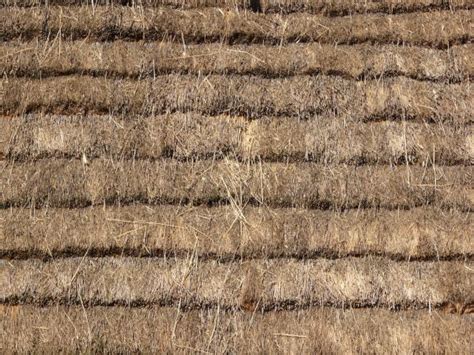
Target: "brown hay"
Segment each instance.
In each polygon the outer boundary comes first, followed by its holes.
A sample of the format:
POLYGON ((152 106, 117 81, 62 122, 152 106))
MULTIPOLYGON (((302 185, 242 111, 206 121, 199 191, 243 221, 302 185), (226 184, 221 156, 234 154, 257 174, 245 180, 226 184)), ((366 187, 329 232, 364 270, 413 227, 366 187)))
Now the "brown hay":
POLYGON ((0 118, 0 160, 6 159, 7 155, 11 145, 11 141, 14 137, 14 130, 17 125, 8 118, 0 118))
POLYGON ((245 157, 250 158, 273 159, 277 160, 284 157, 296 160, 309 160, 324 163, 352 163, 356 164, 371 163, 381 164, 386 163, 392 164, 416 162, 425 164, 429 161, 436 164, 440 164, 452 162, 468 164, 474 160, 470 147, 474 131, 469 127, 455 128, 442 125, 430 125, 414 123, 396 122, 382 122, 365 124, 334 118, 317 118, 313 120, 296 122, 292 119, 277 119, 265 118, 250 122, 243 139, 242 150, 245 157))
POLYGON ((29 112, 66 113, 127 113, 132 114, 180 112, 192 111, 214 115, 225 113, 255 118, 265 115, 311 117, 318 114, 329 114, 344 115, 362 120, 378 120, 382 118, 410 119, 440 121, 455 121, 461 124, 472 122, 474 113, 469 82, 448 85, 416 81, 404 78, 397 78, 359 82, 333 77, 322 76, 318 77, 299 76, 282 79, 267 79, 250 76, 199 76, 167 75, 148 80, 115 80, 79 76, 63 77, 43 80, 13 79, 2 80, 0 90, 5 93, 0 113, 9 114, 29 112))
POLYGON ((0 152, 11 160, 34 160, 42 158, 57 157, 81 158, 83 153, 90 158, 137 159, 156 159, 169 156, 180 160, 193 158, 206 159, 219 159, 225 157, 243 159, 277 161, 310 161, 328 164, 338 163, 361 164, 405 164, 440 165, 469 164, 474 162, 474 151, 471 147, 474 133, 471 126, 454 127, 441 124, 430 125, 412 122, 389 122, 363 123, 343 117, 316 117, 308 121, 303 121, 292 118, 277 118, 265 117, 251 122, 242 117, 228 116, 204 116, 192 113, 145 117, 115 116, 42 116, 38 115, 0 120, 1 135, 0 152))
POLYGON ((0 349, 5 352, 67 352, 358 353, 422 352, 433 353, 468 353, 473 347, 472 329, 473 293, 474 115, 470 82, 474 68, 472 1, 459 0, 251 1, 250 6, 262 14, 244 10, 250 4, 239 0, 143 0, 146 7, 105 6, 59 7, 50 4, 80 4, 84 0, 52 0, 45 7, 19 8, 41 0, 0 0, 0 118, 0 349))
POLYGON ((181 163, 174 160, 155 161, 113 161, 97 159, 86 165, 79 161, 53 160, 11 165, 0 161, 0 206, 38 206, 63 207, 86 206, 92 204, 142 202, 146 203, 211 204, 222 202, 244 205, 250 203, 261 205, 343 209, 360 207, 409 208, 425 205, 432 205, 448 208, 456 207, 465 210, 473 210, 473 166, 439 167, 342 166, 329 166, 301 163, 296 164, 270 163, 249 165, 226 160, 222 161, 204 161, 181 163))
POLYGON ((30 116, 23 119, 13 119, 7 121, 16 133, 4 147, 5 155, 12 159, 35 159, 49 157, 71 157, 80 158, 84 152, 88 158, 107 157, 118 159, 132 159, 136 158, 153 159, 170 156, 179 159, 198 157, 205 158, 221 157, 228 154, 233 155, 241 154, 241 138, 248 123, 243 117, 219 116, 211 117, 194 114, 172 114, 151 117, 75 116, 30 116))
MULTIPOLYGON (((428 11, 440 9, 453 10, 473 7, 469 0, 357 0, 319 0, 315 1, 299 0, 218 0, 134 0, 98 0, 94 1, 88 0, 47 0, 48 5, 91 5, 98 6, 109 5, 154 6, 168 6, 174 8, 187 9, 207 7, 218 7, 226 9, 245 9, 270 13, 288 13, 301 11, 332 16, 345 15, 356 13, 373 13, 377 12, 400 13, 420 11, 428 11)), ((0 0, 0 6, 37 6, 44 5, 46 0, 0 0)))
POLYGON ((461 301, 468 304, 473 303, 472 286, 472 264, 464 262, 396 262, 374 257, 331 260, 323 259, 299 261, 282 259, 221 263, 217 261, 201 261, 192 254, 185 259, 149 258, 96 258, 84 257, 61 259, 44 262, 32 259, 23 261, 11 260, 3 267, 4 276, 0 281, 0 297, 5 302, 47 304, 63 303, 91 305, 179 305, 186 307, 214 307, 218 305, 224 309, 239 308, 246 282, 252 282, 250 286, 260 309, 267 310, 278 308, 324 305, 365 307, 372 306, 410 308, 431 307, 436 308, 450 302, 461 301), (248 278, 249 268, 257 277, 248 278))
POLYGON ((68 42, 58 41, 45 42, 36 40, 28 42, 17 41, 0 43, 0 70, 11 76, 30 76, 40 77, 87 73, 94 75, 101 75, 138 78, 173 73, 230 74, 255 74, 273 77, 280 77, 292 75, 319 74, 335 75, 355 79, 374 78, 378 79, 395 76, 402 76, 422 80, 439 80, 461 81, 474 77, 474 45, 454 46, 447 51, 416 47, 353 45, 355 46, 337 46, 314 44, 296 44, 280 47, 257 45, 245 46, 230 46, 219 44, 190 45, 183 49, 183 44, 130 42, 94 43, 79 41, 68 42))
POLYGON ((73 39, 85 38, 99 40, 125 39, 170 40, 193 42, 266 43, 281 44, 287 42, 311 42, 349 44, 369 42, 382 44, 397 43, 447 48, 456 44, 468 43, 473 37, 472 14, 470 10, 446 11, 405 14, 390 16, 368 15, 358 15, 332 18, 302 13, 287 15, 262 15, 251 12, 230 11, 218 9, 182 10, 118 7, 51 7, 46 11, 41 8, 8 8, 0 8, 0 30, 4 41, 15 38, 30 39, 41 37, 54 39, 59 37, 73 39))
POLYGON ((390 354, 395 349, 403 354, 418 351, 425 353, 444 353, 469 354, 473 346, 473 321, 467 316, 461 317, 423 311, 392 312, 380 309, 360 310, 314 309, 296 312, 275 312, 262 314, 236 313, 226 313, 219 310, 205 310, 184 312, 171 308, 114 308, 96 307, 89 309, 78 307, 56 307, 38 308, 27 306, 17 306, 0 309, 0 341, 5 352, 39 353, 64 352, 89 352, 126 353, 133 352, 166 353, 208 351, 217 354, 224 350, 239 353, 350 353, 356 350, 365 353, 377 352, 390 354))
POLYGON ((0 210, 0 254, 6 258, 80 256, 86 254, 96 256, 119 255, 142 256, 156 256, 164 254, 182 256, 196 254, 202 259, 265 258, 285 257, 312 258, 323 256, 334 258, 347 256, 380 255, 397 260, 402 259, 442 260, 474 256, 474 244, 470 233, 474 220, 473 213, 445 212, 434 209, 416 209, 408 211, 365 210, 340 213, 294 209, 275 209, 229 206, 211 208, 199 207, 158 206, 125 206, 125 207, 74 209, 46 209, 34 211, 27 209, 16 209, 0 210))

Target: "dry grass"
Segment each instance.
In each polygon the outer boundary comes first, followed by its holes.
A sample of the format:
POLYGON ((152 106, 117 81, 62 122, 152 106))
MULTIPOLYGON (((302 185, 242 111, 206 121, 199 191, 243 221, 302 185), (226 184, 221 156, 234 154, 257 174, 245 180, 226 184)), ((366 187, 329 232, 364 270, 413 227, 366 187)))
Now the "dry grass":
POLYGON ((22 39, 53 38, 109 40, 118 38, 156 40, 174 40, 188 43, 193 42, 266 43, 280 44, 288 42, 316 42, 333 44, 378 43, 383 44, 394 43, 446 48, 456 44, 468 43, 473 37, 472 11, 466 10, 404 14, 391 16, 369 15, 358 15, 332 18, 302 13, 287 15, 262 15, 251 12, 231 11, 218 9, 182 10, 118 7, 51 7, 46 11, 42 8, 0 8, 0 31, 3 41, 21 37, 22 39))
POLYGON ((407 211, 362 210, 339 213, 324 211, 297 209, 274 209, 232 206, 210 208, 202 207, 156 206, 138 206, 78 209, 46 209, 33 211, 29 209, 10 209, 0 211, 0 255, 9 258, 74 256, 91 255, 96 256, 117 255, 142 256, 175 255, 179 257, 194 254, 203 259, 216 258, 221 260, 282 257, 315 258, 323 256, 335 258, 351 255, 380 255, 396 260, 445 260, 463 257, 470 258, 474 255, 474 244, 472 238, 474 214, 455 211, 446 212, 426 208, 407 211))
POLYGON ((263 310, 315 306, 360 307, 377 306, 395 308, 437 308, 449 302, 473 303, 472 263, 452 261, 428 262, 397 262, 375 257, 358 258, 303 260, 285 259, 240 261, 223 263, 214 260, 202 261, 196 255, 190 254, 186 259, 162 258, 108 258, 75 257, 42 262, 34 259, 18 261, 10 260, 4 267, 4 276, 0 281, 0 298, 9 303, 18 303, 54 304, 58 303, 96 305, 179 305, 187 308, 218 307, 225 309, 235 309, 248 304, 263 310))
POLYGON ((164 157, 179 159, 219 159, 225 157, 241 160, 290 161, 311 161, 325 164, 344 163, 357 165, 364 164, 401 164, 442 165, 469 164, 474 162, 474 150, 472 144, 474 132, 471 126, 458 127, 441 124, 426 124, 411 122, 391 122, 363 123, 343 117, 316 117, 308 121, 303 121, 293 118, 277 118, 265 117, 251 122, 244 118, 226 115, 212 117, 189 113, 152 116, 44 116, 38 115, 12 119, 0 119, 1 131, 0 153, 11 160, 32 160, 55 157, 81 158, 83 153, 90 158, 137 159, 156 159, 164 157))
POLYGON ((470 83, 474 72, 473 0, 188 0, 48 0, 0 0, 0 348, 2 352, 305 353, 470 353, 473 347, 474 193, 474 108, 470 83))
POLYGON ((474 46, 470 44, 453 47, 446 51, 417 47, 355 45, 351 46, 341 45, 337 46, 316 44, 292 44, 280 47, 259 45, 230 46, 221 44, 188 45, 184 49, 182 44, 168 43, 152 43, 116 41, 108 43, 93 43, 81 41, 35 41, 24 42, 17 41, 0 43, 0 71, 9 76, 43 77, 87 73, 85 74, 138 78, 174 73, 226 74, 253 74, 271 77, 324 74, 356 79, 375 78, 379 79, 388 77, 401 76, 422 80, 464 81, 474 76, 474 46))
POLYGON ((31 160, 48 157, 70 157, 81 158, 84 152, 89 158, 106 157, 117 159, 154 159, 171 156, 178 159, 197 158, 221 158, 226 155, 235 156, 242 154, 242 138, 249 123, 243 117, 220 116, 212 117, 195 114, 172 114, 148 117, 138 116, 133 117, 93 116, 32 116, 22 119, 3 120, 9 123, 10 137, 4 139, 10 143, 0 148, 11 159, 31 160))
POLYGON ((424 82, 403 78, 359 82, 331 76, 308 77, 302 76, 280 79, 268 79, 251 76, 222 76, 166 75, 146 80, 116 80, 78 76, 63 77, 41 80, 19 79, 1 79, 0 89, 4 94, 3 103, 0 109, 2 114, 16 114, 35 112, 66 114, 87 113, 101 113, 154 114, 193 111, 209 115, 228 114, 257 118, 263 115, 310 117, 320 114, 334 114, 347 116, 365 121, 387 119, 412 119, 420 121, 442 121, 461 124, 471 123, 474 116, 470 83, 446 84, 424 82))
MULTIPOLYGON (((173 8, 186 9, 209 7, 219 7, 227 9, 234 9, 260 11, 267 13, 278 13, 307 12, 332 16, 346 15, 356 13, 372 13, 377 12, 398 13, 444 9, 456 10, 466 8, 472 8, 472 2, 468 0, 357 0, 311 0, 264 0, 260 1, 242 0, 161 0, 48 0, 47 5, 90 5, 94 6, 101 5, 160 6, 168 6, 173 8)), ((45 5, 46 0, 0 0, 0 6, 36 6, 45 5)))
POLYGON ((252 121, 249 125, 243 138, 243 156, 252 159, 272 159, 279 160, 283 157, 287 159, 316 161, 322 163, 377 164, 418 163, 425 164, 460 164, 474 162, 474 153, 471 148, 474 131, 469 127, 456 128, 439 124, 430 125, 416 123, 394 122, 363 123, 335 118, 318 118, 313 120, 296 122, 292 119, 277 119, 267 118, 260 120, 252 121))
POLYGON ((34 163, 12 164, 0 162, 0 202, 1 206, 26 206, 74 207, 106 203, 171 203, 212 204, 236 201, 243 205, 249 203, 260 205, 342 209, 363 207, 410 208, 425 205, 472 210, 474 202, 472 166, 440 167, 341 166, 329 166, 303 163, 289 164, 283 163, 247 164, 230 161, 202 161, 181 163, 174 160, 151 161, 113 161, 98 159, 85 166, 81 161, 57 160, 47 160, 34 163))
POLYGON ((444 353, 469 354, 473 344, 472 334, 473 330, 472 318, 420 311, 392 312, 380 309, 356 310, 318 309, 294 312, 279 312, 262 314, 226 313, 219 310, 206 310, 182 312, 172 308, 112 308, 96 307, 92 309, 83 309, 79 307, 64 307, 38 308, 26 306, 5 307, 0 310, 0 340, 5 351, 28 352, 68 352, 72 349, 79 352, 149 352, 186 353, 202 351, 213 353, 235 352, 240 353, 343 353, 348 354, 377 352, 384 353, 410 353, 416 351, 427 353, 444 353))

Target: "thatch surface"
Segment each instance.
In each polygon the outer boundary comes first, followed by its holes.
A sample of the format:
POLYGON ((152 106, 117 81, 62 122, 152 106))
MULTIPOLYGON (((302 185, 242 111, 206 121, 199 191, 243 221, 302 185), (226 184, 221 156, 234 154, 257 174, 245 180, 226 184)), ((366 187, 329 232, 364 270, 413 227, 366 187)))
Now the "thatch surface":
POLYGON ((263 117, 252 122, 242 117, 224 115, 212 117, 193 113, 150 116, 52 116, 32 115, 10 119, 6 118, 0 119, 0 154, 11 160, 21 161, 45 158, 81 158, 83 154, 90 158, 137 159, 157 159, 167 157, 178 159, 220 159, 226 157, 239 160, 263 161, 311 161, 325 164, 346 163, 355 165, 370 164, 400 164, 441 165, 470 164, 474 162, 474 131, 472 126, 453 126, 442 124, 427 124, 412 122, 390 122, 364 123, 342 116, 334 117, 328 116, 314 117, 307 121, 294 118, 281 118, 263 117))
POLYGON ((86 73, 92 75, 140 78, 173 73, 181 73, 261 75, 271 77, 324 74, 356 79, 375 78, 379 79, 396 76, 403 76, 420 80, 461 81, 474 77, 474 44, 450 47, 448 51, 417 47, 355 45, 291 44, 286 46, 242 45, 231 46, 222 44, 187 45, 184 49, 182 44, 154 42, 149 43, 116 41, 112 42, 56 41, 34 41, 26 42, 16 41, 0 43, 0 72, 4 72, 9 76, 43 77, 86 73))
POLYGON ((309 160, 324 163, 375 164, 402 164, 411 163, 436 165, 469 164, 474 162, 474 128, 470 126, 463 126, 459 127, 441 124, 432 124, 408 122, 394 122, 386 121, 364 124, 356 120, 318 117, 312 120, 300 122, 296 125, 294 119, 275 119, 267 118, 251 122, 248 127, 243 138, 243 156, 252 159, 258 158, 277 159, 281 157, 287 157, 294 160, 309 160))
POLYGON ((343 115, 363 120, 400 119, 412 119, 420 121, 439 121, 456 122, 460 124, 472 123, 474 115, 470 82, 455 84, 444 84, 418 81, 399 77, 385 80, 372 80, 361 82, 330 76, 307 77, 302 76, 280 79, 269 79, 251 76, 231 76, 213 75, 205 76, 183 75, 167 75, 145 80, 117 80, 79 76, 53 78, 41 80, 19 79, 5 79, 0 82, 0 91, 4 93, 0 114, 16 114, 35 112, 66 114, 85 113, 121 113, 136 114, 180 112, 192 111, 210 115, 225 114, 241 115, 256 119, 263 115, 290 116, 309 118, 319 114, 330 114, 343 115))
POLYGON ((83 257, 60 259, 44 262, 33 259, 20 261, 12 260, 3 263, 4 275, 0 281, 0 298, 3 302, 47 304, 66 303, 90 305, 177 305, 194 308, 221 306, 223 309, 254 308, 266 310, 314 306, 351 306, 358 307, 377 306, 393 308, 437 308, 449 302, 459 302, 470 304, 474 302, 472 291, 473 284, 472 263, 453 261, 419 262, 397 262, 378 257, 306 260, 282 259, 227 262, 223 263, 214 260, 202 261, 195 255, 189 254, 188 258, 178 259, 164 257, 156 258, 103 257, 99 258, 83 257))
POLYGON ((32 160, 40 158, 57 157, 81 158, 84 152, 88 158, 108 157, 115 159, 157 159, 163 157, 173 157, 177 159, 198 158, 221 158, 225 156, 236 157, 243 155, 243 137, 249 123, 244 117, 220 116, 213 117, 190 113, 150 116, 45 116, 37 115, 11 119, 3 119, 5 127, 9 126, 4 138, 8 143, 0 147, 6 156, 14 160, 32 160), (8 138, 7 132, 11 132, 8 138))
POLYGON ((378 309, 350 310, 316 309, 295 312, 253 313, 226 313, 219 310, 206 310, 182 312, 172 308, 116 308, 96 307, 88 310, 81 307, 56 307, 38 308, 26 306, 3 307, 0 311, 0 340, 5 351, 28 352, 68 352, 72 350, 80 352, 143 352, 192 353, 202 351, 213 353, 229 352, 242 353, 342 353, 371 352, 375 350, 381 353, 409 352, 470 354, 470 350, 474 346, 472 334, 474 330, 472 317, 444 314, 437 311, 410 311, 394 312, 378 309))
POLYGON ((260 11, 267 13, 280 13, 305 12, 335 16, 347 15, 357 13, 400 13, 420 11, 429 11, 442 9, 449 10, 469 9, 473 7, 472 0, 356 0, 264 0, 260 1, 248 0, 134 0, 38 0, 0 0, 0 6, 26 6, 57 5, 89 5, 93 6, 112 5, 147 6, 168 6, 172 8, 187 9, 207 7, 218 7, 228 9, 234 9, 260 11))
POLYGON ((54 38, 100 40, 125 39, 144 40, 170 40, 189 43, 215 42, 242 43, 263 43, 281 44, 287 42, 311 42, 347 44, 364 43, 393 44, 405 44, 445 48, 458 44, 467 43, 473 39, 474 31, 471 10, 448 11, 404 14, 390 16, 370 15, 358 15, 332 18, 304 13, 297 13, 288 15, 272 14, 263 16, 257 13, 217 9, 182 10, 118 7, 51 7, 46 11, 42 8, 8 8, 0 8, 0 32, 4 41, 12 39, 54 38))
POLYGON ((275 209, 229 206, 211 208, 201 207, 157 206, 140 206, 102 207, 82 209, 46 209, 34 211, 27 209, 0 210, 0 255, 7 258, 22 258, 33 257, 48 258, 89 255, 94 256, 118 256, 122 255, 147 257, 165 255, 181 257, 194 254, 203 259, 217 259, 221 260, 288 257, 301 258, 316 258, 320 257, 339 258, 347 256, 379 255, 396 260, 444 260, 464 258, 472 259, 474 255, 474 243, 472 239, 474 220, 473 213, 447 212, 426 208, 407 211, 362 210, 340 213, 299 209, 275 209))
POLYGON ((178 162, 174 160, 148 161, 115 161, 98 159, 85 166, 81 161, 59 160, 46 160, 33 163, 10 164, 0 161, 0 202, 2 206, 72 207, 87 206, 91 204, 140 202, 144 203, 213 204, 224 202, 243 206, 249 203, 261 205, 343 209, 352 208, 382 207, 391 209, 410 208, 426 205, 472 210, 474 206, 473 174, 474 168, 470 166, 442 167, 402 166, 331 166, 303 163, 288 164, 282 163, 246 164, 228 160, 216 161, 178 162))
POLYGON ((11 353, 197 353, 437 353, 471 354, 474 347, 474 276, 474 112, 471 84, 474 71, 474 0, 0 0, 0 352, 11 353))

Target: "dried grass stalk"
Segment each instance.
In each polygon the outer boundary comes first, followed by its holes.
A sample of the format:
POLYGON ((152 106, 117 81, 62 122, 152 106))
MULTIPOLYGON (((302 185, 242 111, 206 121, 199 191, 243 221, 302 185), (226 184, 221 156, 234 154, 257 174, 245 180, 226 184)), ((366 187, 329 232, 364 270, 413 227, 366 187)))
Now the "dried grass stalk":
POLYGON ((284 163, 246 164, 228 160, 218 161, 203 161, 180 163, 175 160, 151 161, 116 161, 98 159, 85 166, 81 161, 57 160, 45 160, 34 163, 14 164, 0 162, 0 205, 5 206, 39 206, 62 207, 87 206, 91 204, 142 202, 146 203, 211 204, 222 202, 244 205, 248 203, 275 206, 289 206, 328 209, 378 207, 402 209, 426 205, 472 210, 474 201, 473 186, 473 166, 444 167, 368 166, 355 167, 346 165, 332 166, 304 163, 288 164, 284 163))
POLYGON ((167 6, 172 8, 189 9, 207 7, 219 7, 225 9, 232 9, 260 11, 267 13, 279 13, 306 12, 334 16, 349 15, 355 13, 374 13, 378 12, 399 13, 445 9, 455 10, 472 8, 472 3, 468 0, 353 0, 283 0, 264 0, 260 1, 248 0, 133 0, 20 0, 0 0, 0 6, 23 6, 27 7, 45 5, 89 5, 93 6, 114 5, 143 6, 167 6))
POLYGON ((449 302, 473 303, 472 285, 472 263, 448 261, 432 262, 396 262, 381 258, 347 258, 335 260, 322 259, 301 261, 292 259, 252 260, 244 263, 236 262, 201 261, 191 253, 187 259, 147 258, 96 258, 84 257, 61 259, 45 262, 33 259, 21 261, 11 260, 3 267, 4 276, 0 280, 0 298, 7 302, 50 304, 58 303, 94 305, 179 305, 194 308, 221 306, 224 310, 253 305, 257 309, 265 310, 323 305, 364 307, 375 306, 394 308, 437 308, 449 302))
POLYGON ((474 115, 470 81, 459 84, 445 84, 417 81, 404 78, 358 82, 331 76, 310 77, 300 76, 282 79, 268 79, 250 76, 227 76, 215 75, 205 76, 168 75, 146 80, 116 80, 79 76, 63 77, 41 80, 19 79, 8 79, 0 81, 0 89, 4 94, 0 114, 20 114, 26 112, 38 112, 68 114, 82 113, 151 114, 193 111, 209 115, 226 114, 242 115, 253 119, 264 115, 310 117, 320 114, 328 115, 332 114, 348 116, 362 120, 377 120, 390 118, 456 122, 463 125, 472 122, 474 115))
POLYGON ((102 207, 83 209, 46 209, 34 211, 27 209, 16 209, 0 210, 0 255, 7 258, 81 256, 85 254, 96 256, 118 255, 143 256, 175 255, 181 257, 195 253, 202 259, 213 259, 228 260, 235 257, 244 259, 285 257, 306 258, 324 257, 335 258, 348 256, 381 255, 396 260, 418 259, 427 260, 445 260, 466 257, 471 259, 474 254, 474 243, 471 236, 474 214, 455 211, 444 212, 436 209, 423 208, 406 211, 367 210, 349 211, 343 213, 298 209, 275 209, 229 206, 211 208, 201 207, 159 206, 126 206, 106 208, 102 207))
POLYGON ((456 44, 469 43, 473 38, 472 14, 471 10, 425 12, 390 16, 370 15, 358 15, 332 18, 304 13, 299 13, 287 15, 271 14, 263 16, 258 13, 216 9, 183 10, 118 7, 51 7, 46 11, 42 8, 28 8, 9 7, 0 9, 0 32, 4 41, 20 37, 24 40, 41 37, 53 39, 58 38, 100 40, 126 39, 145 40, 174 40, 189 43, 193 42, 266 43, 281 44, 287 42, 311 42, 349 44, 369 42, 383 44, 405 44, 446 48, 456 44))
POLYGON ((219 310, 205 310, 182 312, 172 308, 117 308, 97 307, 86 309, 79 307, 53 307, 39 308, 27 306, 6 307, 0 308, 0 340, 6 352, 97 352, 123 353, 135 352, 165 353, 208 351, 215 354, 225 350, 240 353, 319 353, 352 353, 355 349, 364 353, 378 352, 389 353, 396 349, 402 353, 416 352, 469 354, 474 345, 472 334, 474 330, 472 318, 420 311, 391 312, 383 309, 356 310, 316 309, 296 312, 246 313, 226 313, 219 310))
POLYGON ((256 161, 311 161, 325 164, 344 163, 357 165, 366 164, 392 164, 449 165, 474 163, 474 131, 472 126, 453 126, 442 124, 427 124, 412 122, 392 122, 362 123, 347 117, 315 117, 305 122, 294 118, 279 118, 265 117, 251 122, 242 117, 230 116, 204 116, 194 113, 151 116, 52 116, 32 115, 11 119, 0 119, 0 155, 11 160, 34 160, 42 158, 81 158, 83 153, 89 158, 138 159, 156 159, 168 157, 180 160, 191 159, 220 159, 226 157, 232 159, 256 161))
POLYGON ((94 75, 139 78, 174 73, 181 73, 261 75, 271 77, 281 77, 295 75, 310 75, 323 74, 341 76, 349 79, 382 78, 401 76, 422 80, 435 80, 464 81, 474 76, 474 45, 455 46, 446 51, 417 47, 354 45, 350 46, 342 45, 337 46, 316 44, 292 44, 280 47, 257 45, 242 45, 232 46, 217 44, 188 45, 183 50, 183 45, 169 42, 161 43, 125 42, 121 40, 109 43, 93 43, 81 41, 35 41, 26 42, 16 41, 0 43, 0 71, 10 76, 27 76, 43 77, 86 73, 94 75))

